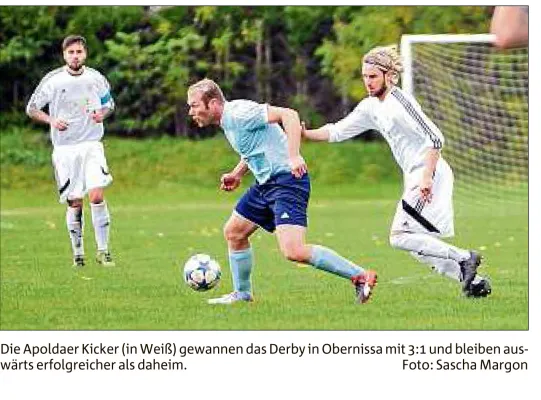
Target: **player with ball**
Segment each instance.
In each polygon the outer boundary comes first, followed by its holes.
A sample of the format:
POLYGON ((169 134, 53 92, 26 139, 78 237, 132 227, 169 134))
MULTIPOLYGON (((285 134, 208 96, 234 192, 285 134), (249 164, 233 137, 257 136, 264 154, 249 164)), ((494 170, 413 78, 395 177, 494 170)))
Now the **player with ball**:
POLYGON ((275 231, 282 254, 291 261, 304 263, 351 281, 354 285, 357 303, 364 303, 368 300, 376 283, 377 277, 375 272, 364 269, 324 246, 306 244, 307 208, 310 195, 310 182, 305 161, 300 154, 301 127, 298 113, 293 110, 245 100, 227 101, 218 85, 213 80, 205 79, 191 86, 188 91, 189 114, 198 126, 220 125, 233 148, 240 156, 240 160, 234 169, 221 177, 221 190, 232 191, 238 188, 244 175, 250 170, 256 178, 256 183, 252 185, 240 199, 224 228, 224 234, 228 244, 230 265, 233 281, 234 291, 219 298, 208 300, 212 304, 231 304, 236 302, 253 300, 251 277, 254 261, 253 253, 249 238, 260 227, 269 232, 275 231))

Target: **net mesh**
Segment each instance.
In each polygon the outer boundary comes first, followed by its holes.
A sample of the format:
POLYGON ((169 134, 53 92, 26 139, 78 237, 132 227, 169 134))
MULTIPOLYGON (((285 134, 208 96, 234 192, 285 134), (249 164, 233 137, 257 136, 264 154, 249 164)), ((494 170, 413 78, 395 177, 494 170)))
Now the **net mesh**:
POLYGON ((413 86, 414 94, 426 113, 442 131, 446 140, 443 155, 450 163, 455 174, 455 191, 457 200, 486 204, 492 200, 499 202, 527 202, 528 198, 528 49, 499 50, 487 43, 414 43, 412 48, 413 86))

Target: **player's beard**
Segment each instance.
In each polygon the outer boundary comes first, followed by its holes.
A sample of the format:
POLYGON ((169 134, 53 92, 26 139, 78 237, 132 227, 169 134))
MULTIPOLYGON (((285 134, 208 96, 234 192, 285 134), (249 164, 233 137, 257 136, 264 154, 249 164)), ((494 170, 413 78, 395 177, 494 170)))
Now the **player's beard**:
POLYGON ((383 95, 386 91, 387 90, 387 86, 385 82, 386 81, 384 81, 380 89, 371 96, 374 97, 379 97, 383 95))
POLYGON ((85 63, 79 62, 73 62, 70 64, 68 64, 69 69, 74 72, 76 73, 80 73, 81 70, 84 64, 85 63))

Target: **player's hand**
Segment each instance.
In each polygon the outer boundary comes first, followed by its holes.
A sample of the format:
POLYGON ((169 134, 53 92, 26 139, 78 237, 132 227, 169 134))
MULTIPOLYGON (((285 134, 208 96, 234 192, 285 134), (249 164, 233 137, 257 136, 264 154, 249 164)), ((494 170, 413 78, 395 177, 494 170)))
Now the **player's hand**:
POLYGON ((430 177, 423 177, 421 180, 419 187, 421 196, 422 197, 420 198, 429 203, 431 202, 433 196, 432 189, 433 183, 433 179, 430 177))
POLYGON ((296 178, 301 178, 307 171, 307 166, 305 161, 301 155, 297 155, 297 156, 290 158, 289 162, 291 170, 291 172, 295 177, 296 178))
POLYGON ((69 125, 68 122, 62 119, 51 118, 50 123, 51 126, 59 130, 59 131, 63 131, 67 129, 69 125))
POLYGON ((104 118, 104 113, 100 110, 94 110, 91 115, 94 122, 99 123, 103 122, 104 118))
POLYGON ((306 123, 303 121, 301 121, 301 137, 305 137, 306 139, 306 123))
POLYGON ((241 178, 234 174, 230 173, 226 173, 221 176, 220 185, 220 189, 226 191, 232 191, 239 187, 239 186, 241 182, 241 178))

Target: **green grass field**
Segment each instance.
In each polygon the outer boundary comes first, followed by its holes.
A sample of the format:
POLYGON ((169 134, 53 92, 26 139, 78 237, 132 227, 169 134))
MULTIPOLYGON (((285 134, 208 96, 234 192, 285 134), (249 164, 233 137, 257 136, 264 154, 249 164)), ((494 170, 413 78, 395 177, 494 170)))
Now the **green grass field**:
MULTIPOLYGON (((480 249, 486 258, 479 272, 492 278, 493 295, 485 299, 468 299, 461 296, 459 284, 431 272, 427 266, 419 264, 407 254, 390 248, 387 239, 388 230, 401 189, 398 184, 373 185, 373 189, 356 187, 322 186, 315 181, 309 212, 309 242, 323 243, 355 261, 378 271, 380 279, 372 302, 362 306, 354 304, 353 289, 349 282, 313 269, 287 262, 279 254, 275 236, 259 231, 253 237, 256 264, 253 278, 256 302, 231 306, 207 306, 206 299, 232 290, 226 248, 221 229, 240 193, 224 194, 212 189, 170 184, 151 189, 124 188, 116 182, 107 193, 112 217, 112 248, 117 264, 117 268, 103 269, 90 260, 81 273, 71 269, 71 251, 65 226, 64 207, 58 204, 51 183, 50 190, 2 189, 1 226, 1 312, 0 326, 2 330, 523 330, 528 329, 528 206, 470 206, 463 202, 456 205, 456 245, 480 249), (205 252, 217 258, 223 268, 223 279, 217 288, 205 293, 194 292, 183 283, 180 271, 182 263, 194 252, 205 252)), ((85 245, 87 257, 93 257, 95 246, 89 211, 85 208, 85 245)))

